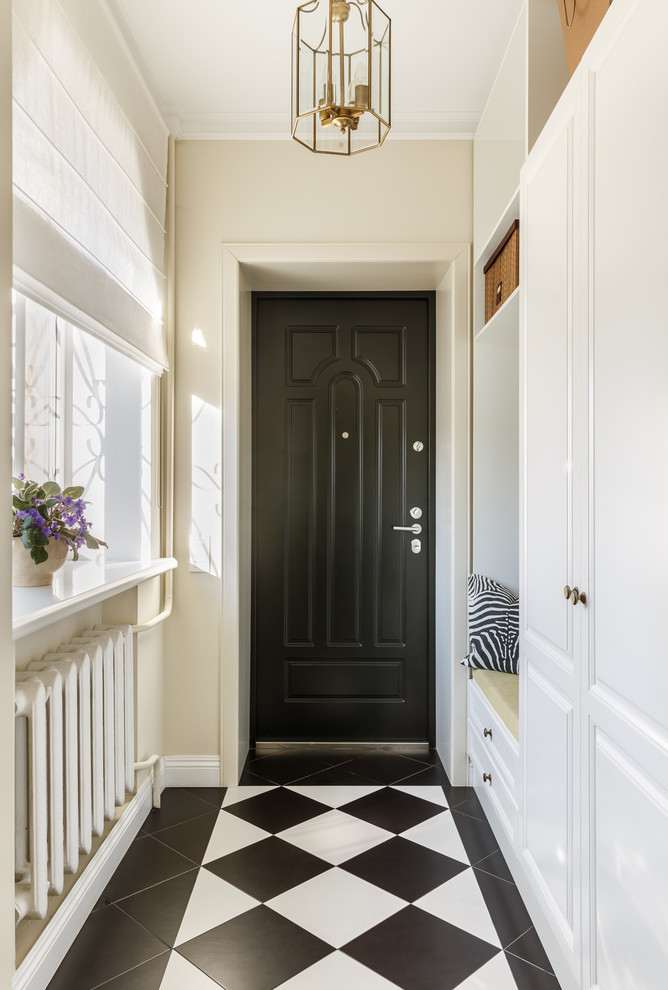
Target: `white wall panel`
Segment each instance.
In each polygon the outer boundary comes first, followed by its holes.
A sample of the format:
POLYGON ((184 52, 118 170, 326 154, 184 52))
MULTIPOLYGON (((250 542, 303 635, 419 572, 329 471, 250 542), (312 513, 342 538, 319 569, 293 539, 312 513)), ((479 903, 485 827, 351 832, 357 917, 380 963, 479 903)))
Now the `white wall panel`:
POLYGON ((633 761, 608 737, 599 730, 594 732, 592 788, 595 826, 593 848, 592 911, 596 924, 592 958, 592 985, 603 990, 658 990, 665 986, 668 969, 668 846, 668 792, 646 773, 645 768, 633 761))
POLYGON ((570 119, 539 157, 527 183, 522 233, 526 284, 524 321, 526 328, 524 362, 526 414, 524 436, 526 542, 525 547, 525 621, 527 630, 567 656, 571 656, 571 612, 566 608, 562 592, 571 572, 572 470, 572 425, 570 408, 571 288, 572 253, 569 214, 571 191, 572 126, 570 119))
POLYGON ((666 234, 668 227, 668 195, 666 191, 666 159, 668 144, 664 127, 657 127, 656 108, 668 105, 668 70, 665 57, 665 40, 668 35, 668 5, 652 0, 639 4, 627 26, 623 43, 615 45, 597 68, 591 80, 593 158, 591 174, 594 242, 592 275, 594 421, 593 426, 593 549, 596 595, 592 602, 596 662, 592 677, 599 688, 611 690, 668 730, 668 663, 643 662, 643 658, 666 657, 665 598, 668 581, 668 417, 668 339, 665 298, 666 234), (640 665, 643 676, 629 676, 640 665))
POLYGON ((574 729, 573 708, 569 700, 532 666, 528 664, 526 681, 524 791, 525 796, 524 813, 524 855, 546 898, 551 903, 558 923, 567 937, 573 926, 573 775, 574 729))

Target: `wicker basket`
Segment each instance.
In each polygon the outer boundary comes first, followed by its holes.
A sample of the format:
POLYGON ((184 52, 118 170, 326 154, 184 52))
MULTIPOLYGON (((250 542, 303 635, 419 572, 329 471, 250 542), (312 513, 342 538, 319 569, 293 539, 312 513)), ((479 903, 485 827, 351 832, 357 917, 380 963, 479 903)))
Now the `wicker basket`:
POLYGON ((575 70, 600 23, 613 0, 557 0, 558 4, 569 70, 571 76, 575 70))
POLYGON ((519 219, 515 221, 497 249, 489 259, 483 270, 485 277, 485 324, 492 317, 517 287, 519 283, 519 219))

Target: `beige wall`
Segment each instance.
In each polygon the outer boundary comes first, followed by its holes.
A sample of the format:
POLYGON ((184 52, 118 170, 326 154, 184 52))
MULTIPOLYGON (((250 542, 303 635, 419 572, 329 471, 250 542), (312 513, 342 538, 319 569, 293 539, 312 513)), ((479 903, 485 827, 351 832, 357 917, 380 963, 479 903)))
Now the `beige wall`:
MULTIPOLYGON (((9 540, 5 540, 0 558, 0 704, 0 792, 3 796, 0 809, 0 986, 9 988, 14 969, 14 916, 13 835, 14 831, 13 782, 14 742, 13 683, 14 679, 11 632, 11 581, 9 540)), ((11 343, 11 191, 11 6, 9 0, 0 0, 0 379, 0 487, 4 493, 10 488, 11 343)))
POLYGON ((380 150, 345 160, 311 154, 294 142, 178 142, 176 162, 176 250, 175 553, 180 565, 175 577, 174 611, 165 631, 165 755, 202 755, 219 753, 219 602, 220 588, 217 578, 188 571, 188 538, 190 529, 191 399, 193 394, 219 409, 221 401, 221 248, 222 243, 470 242, 472 238, 472 144, 468 142, 389 142, 380 150), (206 351, 192 345, 193 328, 200 327, 207 345, 206 351))

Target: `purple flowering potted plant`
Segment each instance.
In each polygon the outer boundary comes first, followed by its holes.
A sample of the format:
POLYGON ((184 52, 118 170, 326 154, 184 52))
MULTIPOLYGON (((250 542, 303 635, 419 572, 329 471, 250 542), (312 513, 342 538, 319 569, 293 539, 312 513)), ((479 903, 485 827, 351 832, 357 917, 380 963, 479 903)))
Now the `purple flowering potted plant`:
POLYGON ((64 562, 69 549, 73 550, 73 559, 77 561, 79 548, 83 546, 95 550, 107 544, 90 534, 90 526, 85 517, 84 487, 73 486, 62 489, 54 480, 38 484, 21 474, 13 479, 12 503, 13 513, 13 584, 18 587, 51 585, 53 574, 64 562))

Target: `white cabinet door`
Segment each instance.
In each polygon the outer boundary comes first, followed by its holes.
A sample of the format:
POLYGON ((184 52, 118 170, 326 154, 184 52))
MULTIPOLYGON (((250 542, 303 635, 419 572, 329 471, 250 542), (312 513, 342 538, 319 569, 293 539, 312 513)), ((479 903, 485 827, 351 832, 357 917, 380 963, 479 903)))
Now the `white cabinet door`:
POLYGON ((523 383, 522 438, 521 643, 522 823, 519 846, 525 869, 551 929, 547 937, 570 968, 572 985, 580 985, 580 908, 579 901, 580 835, 579 779, 581 754, 580 723, 576 709, 582 659, 582 611, 565 598, 563 588, 581 585, 582 500, 576 466, 580 453, 578 438, 587 409, 580 403, 577 358, 581 342, 582 261, 576 216, 580 207, 578 94, 573 84, 523 169, 521 189, 521 223, 522 377, 523 383))
POLYGON ((590 470, 591 552, 589 617, 591 662, 583 677, 583 731, 588 734, 591 816, 590 917, 593 921, 584 984, 603 990, 659 990, 667 985, 668 963, 668 645, 665 631, 668 593, 668 322, 665 287, 668 262, 668 139, 665 125, 668 102, 668 62, 664 51, 668 34, 668 4, 663 0, 638 0, 613 36, 591 50, 585 105, 589 112, 590 156, 590 365, 591 379, 590 470))

